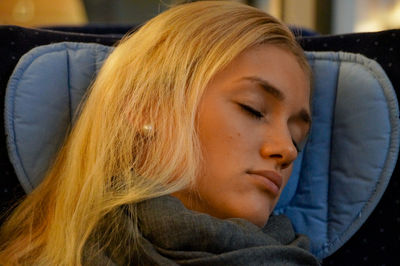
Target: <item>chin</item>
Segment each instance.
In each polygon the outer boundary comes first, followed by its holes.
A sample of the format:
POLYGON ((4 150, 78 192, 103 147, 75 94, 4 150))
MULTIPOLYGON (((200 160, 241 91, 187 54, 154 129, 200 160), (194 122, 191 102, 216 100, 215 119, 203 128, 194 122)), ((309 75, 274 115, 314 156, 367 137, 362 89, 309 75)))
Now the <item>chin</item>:
POLYGON ((253 201, 247 202, 247 208, 243 206, 242 210, 246 210, 247 209, 247 217, 246 219, 248 220, 259 227, 264 227, 273 211, 277 200, 269 195, 267 197, 264 193, 261 197, 256 197, 251 200, 253 201))
POLYGON ((243 214, 242 217, 243 218, 249 221, 259 227, 265 227, 263 226, 267 223, 272 211, 269 206, 263 206, 260 208, 248 208, 249 212, 243 214))
POLYGON ((268 213, 269 214, 261 215, 260 217, 259 213, 256 217, 253 217, 249 219, 248 220, 257 226, 261 228, 262 226, 263 228, 268 221, 270 214, 268 213))

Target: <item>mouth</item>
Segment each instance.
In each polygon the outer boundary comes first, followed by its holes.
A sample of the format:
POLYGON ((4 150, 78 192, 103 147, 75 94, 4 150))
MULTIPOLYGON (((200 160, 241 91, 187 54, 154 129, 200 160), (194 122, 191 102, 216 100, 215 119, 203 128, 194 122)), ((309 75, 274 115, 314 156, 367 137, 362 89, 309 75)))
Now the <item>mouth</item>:
POLYGON ((261 185, 262 187, 270 192, 275 196, 279 195, 280 190, 283 184, 283 179, 281 175, 274 171, 266 170, 260 170, 258 171, 247 171, 247 172, 251 177, 255 179, 257 183, 261 185))

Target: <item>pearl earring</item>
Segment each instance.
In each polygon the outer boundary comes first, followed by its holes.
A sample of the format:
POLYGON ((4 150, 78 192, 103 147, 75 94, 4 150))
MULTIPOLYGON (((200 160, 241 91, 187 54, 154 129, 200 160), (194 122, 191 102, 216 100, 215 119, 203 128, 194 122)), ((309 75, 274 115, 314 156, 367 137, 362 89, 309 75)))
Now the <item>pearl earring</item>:
POLYGON ((153 126, 150 124, 145 124, 143 127, 143 131, 146 135, 150 136, 149 135, 153 134, 153 126))

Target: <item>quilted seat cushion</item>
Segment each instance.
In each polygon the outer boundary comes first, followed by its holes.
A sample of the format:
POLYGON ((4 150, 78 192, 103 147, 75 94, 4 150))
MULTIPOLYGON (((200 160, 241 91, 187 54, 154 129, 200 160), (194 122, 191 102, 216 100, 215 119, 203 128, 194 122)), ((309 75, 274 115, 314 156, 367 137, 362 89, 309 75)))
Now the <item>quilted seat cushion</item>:
MULTIPOLYGON (((314 91, 312 107, 313 122, 307 145, 295 162, 292 176, 274 212, 283 213, 290 217, 297 231, 308 235, 312 242, 312 252, 320 258, 325 258, 343 245, 361 226, 375 207, 385 190, 394 168, 397 158, 399 146, 399 135, 398 106, 395 93, 390 82, 381 68, 376 62, 360 55, 340 52, 308 52, 307 56, 314 73, 314 91)), ((59 43, 35 48, 21 58, 10 79, 7 90, 5 108, 5 122, 9 155, 20 181, 27 193, 39 184, 75 119, 75 112, 90 83, 113 48, 97 44, 69 43, 59 43)))

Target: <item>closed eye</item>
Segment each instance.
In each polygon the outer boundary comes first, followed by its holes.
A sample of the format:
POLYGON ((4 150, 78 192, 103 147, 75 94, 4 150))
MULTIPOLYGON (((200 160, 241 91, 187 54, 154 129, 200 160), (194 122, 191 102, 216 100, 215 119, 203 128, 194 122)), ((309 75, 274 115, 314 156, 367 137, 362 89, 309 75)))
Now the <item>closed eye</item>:
POLYGON ((295 147, 297 151, 297 153, 300 153, 305 148, 308 138, 308 134, 307 137, 302 140, 302 141, 298 143, 293 139, 292 140, 293 144, 295 147))
POLYGON ((239 105, 242 109, 243 110, 248 114, 252 116, 253 118, 260 119, 264 117, 264 115, 260 112, 249 106, 243 104, 239 104, 239 105))
POLYGON ((295 146, 297 153, 300 153, 301 152, 301 148, 300 150, 299 146, 293 138, 292 140, 294 146, 295 146))

